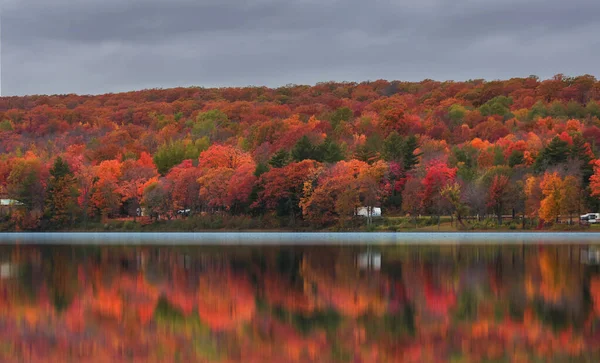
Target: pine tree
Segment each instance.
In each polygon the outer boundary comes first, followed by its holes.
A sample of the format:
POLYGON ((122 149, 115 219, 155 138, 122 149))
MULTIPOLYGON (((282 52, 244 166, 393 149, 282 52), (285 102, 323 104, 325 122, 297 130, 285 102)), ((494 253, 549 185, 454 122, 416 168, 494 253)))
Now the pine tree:
POLYGON ((389 161, 398 161, 404 158, 405 150, 405 143, 403 137, 399 135, 396 131, 392 131, 384 141, 383 146, 383 156, 384 160, 389 161))
POLYGON ((307 136, 305 135, 297 142, 292 150, 292 156, 293 160, 300 162, 300 161, 309 159, 314 160, 315 148, 307 136))
POLYGON ((269 163, 272 167, 276 168, 280 168, 285 166, 289 164, 290 160, 290 156, 289 152, 283 149, 278 151, 273 155, 269 161, 269 163))
POLYGON ((592 159, 590 156, 588 147, 584 138, 579 134, 573 138, 573 144, 570 149, 569 153, 569 157, 573 159, 581 161, 581 169, 582 181, 586 187, 589 183, 589 178, 594 174, 593 166, 591 163, 592 159))
POLYGON ((422 154, 415 154, 415 150, 417 149, 418 145, 418 141, 416 136, 412 135, 405 140, 403 147, 403 163, 405 170, 411 170, 418 162, 418 157, 422 154))
POLYGON ((59 227, 67 224, 72 223, 77 213, 78 206, 77 202, 78 192, 76 180, 68 165, 61 157, 57 157, 53 166, 50 172, 51 177, 49 179, 44 211, 45 220, 51 222, 53 226, 59 227))
POLYGON ((319 145, 316 149, 315 157, 317 161, 323 161, 329 163, 335 163, 345 159, 344 151, 340 146, 328 137, 327 137, 323 144, 319 145))
POLYGON ((535 162, 534 167, 534 171, 538 173, 545 171, 549 167, 560 163, 567 162, 570 151, 569 143, 563 140, 558 137, 554 137, 551 141, 541 152, 535 162))

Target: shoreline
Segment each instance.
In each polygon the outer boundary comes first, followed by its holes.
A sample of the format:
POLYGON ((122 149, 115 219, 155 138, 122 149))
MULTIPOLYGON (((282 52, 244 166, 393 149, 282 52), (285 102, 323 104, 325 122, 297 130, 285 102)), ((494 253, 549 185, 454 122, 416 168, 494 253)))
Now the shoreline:
POLYGON ((461 244, 489 245, 540 244, 600 244, 600 236, 595 232, 499 232, 494 232, 330 232, 171 232, 152 233, 142 232, 52 232, 48 233, 32 232, 12 232, 0 233, 0 244, 52 244, 79 245, 230 245, 395 245, 428 245, 461 244))

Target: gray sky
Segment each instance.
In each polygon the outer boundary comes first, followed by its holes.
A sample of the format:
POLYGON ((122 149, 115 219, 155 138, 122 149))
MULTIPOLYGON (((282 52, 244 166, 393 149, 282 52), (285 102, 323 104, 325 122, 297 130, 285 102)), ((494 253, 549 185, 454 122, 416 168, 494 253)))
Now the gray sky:
POLYGON ((534 74, 546 79, 557 73, 571 75, 591 74, 599 77, 600 51, 600 0, 344 0, 1 0, 2 95, 71 93, 90 94, 193 85, 206 87, 225 86, 308 84, 324 81, 361 81, 381 79, 417 81, 427 78, 439 80, 463 80, 472 78, 503 79, 534 74))

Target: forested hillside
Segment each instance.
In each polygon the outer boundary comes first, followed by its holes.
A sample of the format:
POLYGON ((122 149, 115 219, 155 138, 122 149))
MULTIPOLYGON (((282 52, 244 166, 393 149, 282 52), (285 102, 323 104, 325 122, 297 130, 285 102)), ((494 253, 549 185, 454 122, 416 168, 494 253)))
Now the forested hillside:
POLYGON ((0 98, 0 196, 18 201, 17 205, 3 206, 0 222, 5 230, 64 228, 88 222, 135 216, 142 208, 150 217, 177 218, 183 209, 196 216, 240 215, 277 221, 276 226, 299 225, 315 227, 346 226, 359 206, 378 206, 387 214, 432 215, 455 215, 462 226, 467 215, 525 215, 530 221, 550 223, 586 212, 599 212, 600 187, 600 82, 591 76, 568 77, 559 75, 545 81, 532 77, 497 81, 440 82, 429 80, 416 83, 379 81, 359 83, 321 83, 314 86, 292 85, 275 89, 260 87, 210 89, 183 88, 88 96, 67 95, 0 98))

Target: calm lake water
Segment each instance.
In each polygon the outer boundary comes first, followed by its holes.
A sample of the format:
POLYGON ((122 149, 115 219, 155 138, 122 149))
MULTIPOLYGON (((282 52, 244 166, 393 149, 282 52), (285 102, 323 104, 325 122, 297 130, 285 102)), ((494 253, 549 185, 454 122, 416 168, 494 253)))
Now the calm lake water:
POLYGON ((254 234, 37 234, 0 234, 0 361, 171 362, 211 361, 234 362, 316 362, 559 361, 600 361, 600 243, 595 234, 340 234, 254 234))

